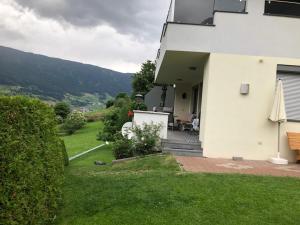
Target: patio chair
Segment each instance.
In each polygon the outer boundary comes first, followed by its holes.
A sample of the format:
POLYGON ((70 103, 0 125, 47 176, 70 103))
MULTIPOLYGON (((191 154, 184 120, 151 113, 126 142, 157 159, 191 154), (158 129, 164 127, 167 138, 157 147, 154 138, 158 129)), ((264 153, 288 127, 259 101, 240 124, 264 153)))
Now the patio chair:
POLYGON ((189 130, 187 131, 191 131, 193 128, 193 120, 197 117, 193 114, 187 114, 183 116, 181 120, 180 118, 178 121, 180 125, 182 131, 189 130))
POLYGON ((198 118, 195 118, 192 123, 193 127, 193 131, 198 132, 200 129, 199 125, 200 121, 198 118))

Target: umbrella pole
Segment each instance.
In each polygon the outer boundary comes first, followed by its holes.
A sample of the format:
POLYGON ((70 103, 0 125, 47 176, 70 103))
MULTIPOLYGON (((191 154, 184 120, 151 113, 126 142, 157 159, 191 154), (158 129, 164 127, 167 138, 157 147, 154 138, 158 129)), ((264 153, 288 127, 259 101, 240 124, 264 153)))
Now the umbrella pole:
POLYGON ((280 130, 281 131, 280 127, 281 129, 281 124, 282 123, 278 122, 278 158, 280 158, 280 132, 281 134, 280 130))

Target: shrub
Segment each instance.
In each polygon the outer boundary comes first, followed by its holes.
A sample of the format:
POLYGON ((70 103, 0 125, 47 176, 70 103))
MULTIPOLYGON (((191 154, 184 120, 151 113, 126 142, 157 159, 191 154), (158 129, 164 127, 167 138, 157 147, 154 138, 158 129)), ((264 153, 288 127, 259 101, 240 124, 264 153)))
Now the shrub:
POLYGON ((136 110, 147 111, 147 107, 145 103, 144 102, 140 102, 134 101, 131 103, 131 110, 136 110))
POLYGON ((127 98, 129 97, 127 93, 119 93, 118 95, 117 93, 116 99, 127 98))
POLYGON ((113 153, 116 159, 120 159, 129 158, 134 156, 133 146, 132 145, 132 141, 125 137, 120 136, 116 142, 114 143, 113 148, 113 153))
POLYGON ((109 108, 113 106, 114 104, 114 100, 108 100, 106 103, 106 108, 109 108))
POLYGON ((94 112, 96 113, 90 113, 85 115, 86 120, 88 123, 93 122, 99 121, 103 119, 104 115, 103 117, 103 113, 99 112, 94 112))
POLYGON ((132 141, 135 155, 146 155, 156 153, 161 151, 160 144, 160 139, 159 135, 161 127, 161 125, 147 124, 142 125, 144 126, 136 126, 132 129, 134 136, 132 141))
POLYGON ((68 116, 65 122, 62 127, 62 128, 66 133, 70 135, 75 133, 75 132, 83 127, 86 123, 86 119, 82 113, 78 111, 74 111, 68 116))
POLYGON ((135 156, 142 156, 151 154, 161 152, 159 132, 160 132, 161 125, 157 125, 149 124, 151 125, 144 124, 142 127, 138 126, 132 129, 134 136, 131 141, 127 139, 129 138, 123 136, 119 134, 114 137, 116 141, 113 148, 113 152, 116 159, 120 159, 127 158, 135 156))
POLYGON ((55 113, 56 115, 61 117, 62 119, 66 119, 67 117, 71 112, 70 106, 66 103, 64 102, 60 102, 56 104, 54 108, 55 113))
POLYGON ((111 109, 104 117, 104 129, 99 132, 98 137, 99 140, 108 141, 112 141, 116 140, 115 138, 115 134, 121 131, 122 126, 127 122, 131 120, 129 119, 128 115, 128 111, 130 110, 131 99, 128 97, 124 98, 120 98, 115 101, 115 105, 111 109))
POLYGON ((57 115, 56 118, 56 122, 59 124, 63 124, 64 120, 62 117, 57 115))
POLYGON ((61 146, 63 158, 64 166, 69 166, 69 159, 65 144, 63 140, 61 138, 60 143, 61 141, 61 146))
POLYGON ((58 137, 56 127, 55 115, 52 109, 40 101, 22 97, 0 97, 0 200, 0 224, 12 225, 17 224, 27 225, 36 224, 50 224, 55 217, 61 198, 61 187, 63 180, 63 161, 61 143, 58 137))

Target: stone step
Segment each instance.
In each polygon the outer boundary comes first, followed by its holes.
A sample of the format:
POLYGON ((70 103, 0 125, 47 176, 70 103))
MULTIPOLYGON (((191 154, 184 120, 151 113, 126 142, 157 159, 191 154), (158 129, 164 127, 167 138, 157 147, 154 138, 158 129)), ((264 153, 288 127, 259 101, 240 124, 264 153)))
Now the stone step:
POLYGON ((202 157, 203 155, 203 151, 201 150, 195 150, 179 149, 167 148, 163 148, 163 152, 166 153, 170 153, 177 156, 185 156, 202 157))

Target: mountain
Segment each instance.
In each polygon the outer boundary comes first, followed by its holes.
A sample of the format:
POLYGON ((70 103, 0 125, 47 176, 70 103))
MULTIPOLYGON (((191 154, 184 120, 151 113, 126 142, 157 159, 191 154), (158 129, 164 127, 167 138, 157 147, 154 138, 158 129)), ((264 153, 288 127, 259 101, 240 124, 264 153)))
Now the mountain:
MULTIPOLYGON (((37 96, 43 99, 59 100, 70 99, 76 99, 85 96, 96 96, 100 102, 111 96, 112 97, 121 92, 131 93, 131 74, 126 74, 95 66, 55 58, 24 52, 10 48, 0 46, 0 84, 2 87, 9 88, 11 92, 15 92, 37 96)), ((80 105, 83 106, 84 102, 80 105)))

